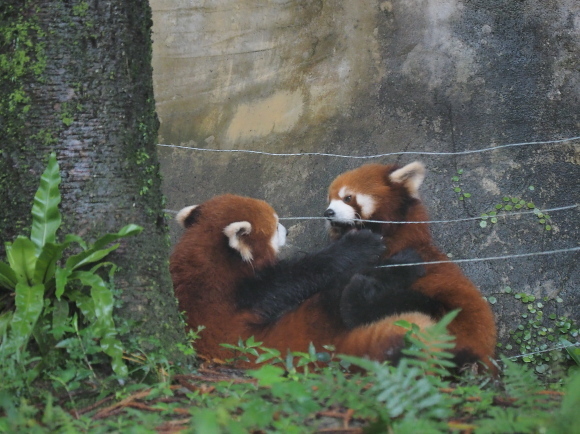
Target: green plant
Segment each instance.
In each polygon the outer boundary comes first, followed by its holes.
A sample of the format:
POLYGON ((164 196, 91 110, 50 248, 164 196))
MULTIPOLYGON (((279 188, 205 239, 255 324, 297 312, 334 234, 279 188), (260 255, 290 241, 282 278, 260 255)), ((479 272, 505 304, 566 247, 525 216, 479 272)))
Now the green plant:
POLYGON ((560 349, 549 350, 559 344, 567 341, 567 339, 576 339, 580 334, 578 327, 570 318, 557 314, 558 304, 562 303, 563 299, 559 297, 552 299, 546 297, 539 299, 533 295, 522 292, 514 293, 511 287, 507 286, 502 290, 502 294, 509 294, 522 303, 525 308, 524 312, 520 314, 521 321, 514 330, 509 331, 510 341, 503 345, 497 344, 508 351, 518 347, 519 352, 524 355, 522 359, 524 363, 532 364, 538 374, 551 374, 552 368, 556 364, 573 358, 572 354, 564 352, 560 349), (543 313, 547 309, 553 313, 543 313))
POLYGON ((322 367, 327 366, 334 368, 337 366, 345 366, 339 361, 334 358, 334 347, 329 345, 324 347, 324 349, 331 352, 318 352, 311 342, 307 352, 291 351, 287 351, 285 358, 280 351, 276 349, 260 346, 259 349, 262 353, 255 359, 256 363, 262 363, 267 361, 271 364, 278 365, 284 368, 286 373, 290 377, 295 377, 299 375, 309 376, 310 371, 319 372, 322 367))
POLYGON ((370 391, 376 395, 376 399, 384 404, 390 418, 402 418, 415 419, 421 417, 427 419, 440 420, 450 416, 452 407, 457 401, 454 397, 444 393, 440 390, 444 383, 443 378, 450 375, 447 369, 455 366, 451 361, 453 355, 447 351, 455 346, 452 342, 454 338, 447 333, 447 326, 459 312, 458 310, 448 313, 438 324, 422 331, 415 325, 404 321, 399 321, 398 325, 408 330, 406 338, 409 347, 402 352, 410 358, 404 358, 396 368, 383 363, 351 357, 343 356, 343 358, 373 374, 375 381, 370 391))
POLYGON ((78 3, 73 6, 73 14, 76 16, 81 17, 85 17, 89 8, 89 6, 87 2, 83 1, 79 3, 78 3))
POLYGON ((460 310, 458 309, 448 313, 436 324, 424 330, 420 330, 417 325, 402 320, 395 323, 408 331, 405 337, 408 347, 402 351, 407 356, 411 358, 409 363, 420 367, 424 372, 430 374, 434 373, 444 376, 449 375, 449 369, 455 367, 455 364, 451 361, 453 354, 447 351, 455 347, 454 337, 447 333, 447 327, 458 314, 460 310))
POLYGON ((580 407, 580 372, 576 372, 571 378, 566 387, 566 392, 560 408, 554 413, 550 426, 550 432, 556 434, 565 434, 571 432, 572 429, 577 430, 580 426, 580 413, 578 410, 580 407))
POLYGON ((463 175, 464 171, 463 169, 458 169, 456 175, 455 175, 450 179, 453 183, 452 187, 453 187, 454 192, 458 194, 458 200, 462 201, 467 198, 471 198, 471 194, 463 191, 463 189, 461 181, 461 176, 463 175))
POLYGON ((199 325, 196 331, 190 329, 187 333, 186 337, 188 344, 177 342, 177 346, 184 355, 191 356, 195 355, 195 348, 194 343, 200 338, 200 334, 206 327, 199 325))
MULTIPOLYGON (((533 202, 525 200, 519 197, 504 196, 501 203, 496 204, 493 210, 482 214, 481 215, 480 227, 484 228, 488 226, 488 222, 494 224, 498 223, 498 216, 500 216, 502 212, 508 212, 522 210, 532 210, 536 217, 539 224, 543 225, 546 231, 552 231, 552 224, 551 217, 537 208, 533 202)), ((529 188, 533 190, 533 186, 529 188)))
MULTIPOLYGON (((151 161, 151 157, 144 149, 138 149, 135 155, 135 164, 140 167, 140 169, 144 174, 143 184, 140 190, 140 195, 143 196, 147 194, 153 185, 153 178, 157 172, 157 168, 151 161)), ((139 122, 139 130, 143 135, 144 141, 147 141, 146 128, 146 124, 139 122)))
POLYGON ((238 361, 250 362, 250 356, 255 358, 259 356, 258 349, 262 344, 262 342, 255 342, 254 336, 250 336, 245 342, 240 338, 239 339, 237 345, 229 344, 225 343, 219 344, 224 348, 231 350, 234 354, 233 358, 226 359, 226 362, 230 363, 238 361))
MULTIPOLYGON (((94 345, 97 340, 101 352, 109 355, 112 369, 120 377, 127 376, 127 368, 123 360, 123 348, 118 338, 113 318, 113 294, 109 285, 116 268, 112 263, 103 261, 108 254, 118 248, 119 244, 110 244, 122 238, 139 234, 143 229, 135 225, 127 225, 117 233, 106 234, 89 245, 76 235, 66 235, 63 242, 57 242, 56 234, 61 224, 61 215, 58 207, 61 201, 59 186, 61 180, 56 156, 53 152, 41 178, 32 209, 32 223, 30 237, 20 236, 13 241, 5 243, 8 264, 0 261, 0 354, 6 366, 14 368, 25 363, 29 364, 26 381, 30 383, 56 357, 55 353, 65 348, 69 353, 76 350, 92 371, 88 355, 100 352, 94 345), (31 359, 25 357, 30 347, 29 342, 32 337, 35 344, 34 351, 39 357, 31 359), (97 273, 105 267, 109 267, 108 281, 97 273), (78 253, 70 254, 67 259, 63 259, 64 252, 74 246, 78 253)), ((75 376, 73 367, 53 374, 53 379, 62 383, 62 375, 69 381, 75 376)))
POLYGON ((0 59, 0 80, 3 84, 0 94, 0 115, 3 119, 3 135, 4 141, 13 139, 18 136, 19 129, 23 128, 26 117, 31 108, 31 98, 24 84, 27 78, 40 79, 46 68, 47 60, 44 43, 40 42, 46 35, 39 25, 37 13, 30 13, 31 7, 28 1, 17 4, 7 4, 0 8, 0 59))
MULTIPOLYGON (((293 433, 335 431, 391 432, 399 434, 458 432, 491 433, 567 433, 580 423, 577 410, 580 397, 580 373, 561 380, 567 385, 564 398, 561 390, 546 390, 529 366, 504 360, 504 368, 498 378, 477 376, 469 372, 459 376, 440 376, 432 373, 432 369, 442 366, 432 360, 446 360, 447 339, 442 324, 420 337, 415 327, 403 324, 408 330, 408 341, 412 351, 415 338, 420 340, 416 360, 410 359, 396 367, 348 356, 350 364, 366 368, 366 372, 346 372, 333 366, 323 367, 306 375, 291 375, 285 368, 286 359, 271 351, 263 354, 275 354, 266 363, 245 373, 228 367, 211 366, 175 378, 179 385, 174 385, 166 378, 159 378, 158 383, 150 385, 129 383, 88 409, 76 409, 83 394, 69 393, 69 402, 74 403, 72 413, 59 405, 66 397, 59 399, 44 392, 39 394, 45 407, 12 396, 0 389, 0 432, 161 432, 179 429, 194 433, 220 432, 235 433, 261 432, 266 433, 293 433), (445 348, 436 346, 445 341, 445 348)), ((315 360, 316 351, 311 348, 308 352, 294 355, 292 364, 315 360)), ((143 355, 158 363, 159 357, 149 352, 143 355)), ((250 348, 263 349, 250 340, 250 348)))

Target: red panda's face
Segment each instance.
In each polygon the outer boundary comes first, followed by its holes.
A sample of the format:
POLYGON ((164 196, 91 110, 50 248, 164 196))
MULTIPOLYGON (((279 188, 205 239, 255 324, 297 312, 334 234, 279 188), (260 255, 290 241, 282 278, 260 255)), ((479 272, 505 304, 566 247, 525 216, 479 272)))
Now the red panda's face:
POLYGON ((339 175, 330 185, 328 198, 329 204, 324 214, 330 227, 330 233, 333 238, 339 237, 350 230, 365 227, 379 232, 379 224, 366 222, 361 220, 386 221, 401 220, 404 206, 408 201, 418 197, 418 189, 424 177, 425 171, 424 166, 417 161, 401 168, 394 165, 369 164, 339 175))
POLYGON ((333 191, 329 198, 329 205, 324 214, 331 223, 355 225, 357 220, 364 219, 369 219, 376 209, 378 200, 379 199, 370 194, 359 192, 353 187, 349 185, 342 185, 338 191, 333 191))
POLYGON ((178 212, 177 219, 189 231, 183 236, 188 236, 189 242, 207 246, 211 245, 218 249, 224 245, 237 252, 242 262, 252 263, 256 269, 275 262, 280 248, 285 244, 287 231, 284 226, 279 223, 277 215, 272 207, 264 201, 245 197, 230 195, 223 195, 214 198, 198 206, 188 207, 178 212))

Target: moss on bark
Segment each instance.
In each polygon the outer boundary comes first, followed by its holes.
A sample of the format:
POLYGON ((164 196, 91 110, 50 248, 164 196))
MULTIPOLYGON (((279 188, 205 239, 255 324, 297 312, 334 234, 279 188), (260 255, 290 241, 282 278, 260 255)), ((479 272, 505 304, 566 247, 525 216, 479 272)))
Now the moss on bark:
MULTIPOLYGON (((143 343, 152 338, 180 362, 175 343, 184 342, 184 331, 178 313, 168 269, 169 246, 155 145, 158 127, 152 84, 151 51, 151 13, 148 3, 135 0, 64 2, 57 0, 30 0, 10 3, 9 13, 2 17, 3 30, 10 26, 10 16, 24 16, 33 32, 29 32, 29 52, 36 53, 35 47, 43 47, 46 68, 39 72, 32 69, 33 63, 29 61, 15 86, 3 72, 0 87, 3 97, 18 88, 26 97, 26 112, 20 103, 18 115, 10 115, 3 106, 0 120, 10 123, 13 133, 4 144, 0 161, 0 187, 3 203, 8 204, 0 210, 0 229, 3 239, 10 240, 27 226, 31 202, 48 153, 54 150, 57 154, 63 179, 62 188, 63 233, 77 233, 89 241, 106 232, 115 232, 127 223, 136 223, 146 228, 141 236, 123 241, 120 249, 110 259, 120 266, 114 280, 123 300, 117 311, 118 321, 132 323, 131 334, 143 343)), ((1 53, 13 54, 18 47, 14 39, 6 38, 2 42, 1 53)))

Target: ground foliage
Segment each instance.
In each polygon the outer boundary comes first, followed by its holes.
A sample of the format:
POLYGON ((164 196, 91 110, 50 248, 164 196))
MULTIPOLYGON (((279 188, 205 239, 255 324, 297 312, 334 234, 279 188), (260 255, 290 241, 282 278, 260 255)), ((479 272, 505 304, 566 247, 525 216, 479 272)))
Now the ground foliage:
MULTIPOLYGON (((54 433, 147 432, 242 433, 286 432, 403 433, 570 433, 580 431, 580 371, 574 366, 557 376, 539 378, 525 365, 501 358, 499 376, 477 375, 468 370, 458 374, 451 361, 452 340, 445 328, 457 312, 451 313, 425 332, 407 322, 398 323, 407 330, 407 357, 396 367, 374 361, 334 354, 333 347, 283 354, 252 339, 224 346, 236 353, 234 359, 203 361, 196 367, 173 364, 162 346, 149 341, 145 352, 143 342, 130 339, 133 325, 112 317, 115 267, 105 259, 118 245, 117 240, 141 231, 130 224, 115 234, 106 234, 90 245, 74 234, 57 240, 60 224, 58 184, 61 180, 54 155, 42 177, 33 208, 31 235, 6 244, 9 262, 0 268, 0 432, 54 433), (237 359, 258 358, 256 368, 244 372, 232 368, 237 359), (62 254, 73 245, 77 248, 67 258, 62 254)), ((185 355, 194 355, 195 341, 204 332, 201 328, 188 334, 192 345, 175 344, 185 355)), ((580 359, 575 349, 570 351, 570 359, 579 365, 580 359)))
POLYGON ((26 396, 17 396, 14 391, 5 389, 0 392, 0 432, 187 432, 204 433, 317 432, 372 433, 376 432, 415 433, 463 432, 468 433, 571 433, 579 426, 580 372, 576 372, 556 384, 542 384, 527 366, 502 360, 502 373, 498 379, 466 373, 459 377, 427 374, 433 367, 433 360, 409 359, 396 367, 353 357, 338 358, 323 367, 311 361, 325 356, 312 349, 306 354, 294 354, 272 364, 265 364, 244 372, 215 361, 205 363, 185 374, 169 364, 158 363, 159 356, 138 359, 130 356, 133 375, 123 387, 97 389, 86 382, 74 390, 66 391, 56 385, 26 396), (306 362, 311 366, 308 372, 297 366, 306 362), (357 365, 366 369, 366 373, 352 371, 357 365))

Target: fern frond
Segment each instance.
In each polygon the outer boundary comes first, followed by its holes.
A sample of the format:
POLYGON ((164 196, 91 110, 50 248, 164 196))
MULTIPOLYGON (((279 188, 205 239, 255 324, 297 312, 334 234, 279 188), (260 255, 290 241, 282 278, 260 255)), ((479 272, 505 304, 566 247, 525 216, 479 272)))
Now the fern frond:
POLYGON ((448 334, 447 329, 448 324, 455 318, 459 311, 458 309, 447 314, 435 325, 424 330, 420 330, 414 326, 410 328, 405 338, 409 346, 408 348, 403 350, 403 354, 411 358, 409 363, 419 368, 423 369, 424 373, 435 374, 443 376, 449 375, 449 369, 457 366, 452 362, 453 354, 447 351, 455 347, 454 337, 448 334))
POLYGON ((520 400, 528 400, 532 396, 542 389, 539 381, 533 372, 525 365, 519 364, 506 358, 501 358, 505 366, 503 373, 503 381, 506 392, 510 397, 520 400))

